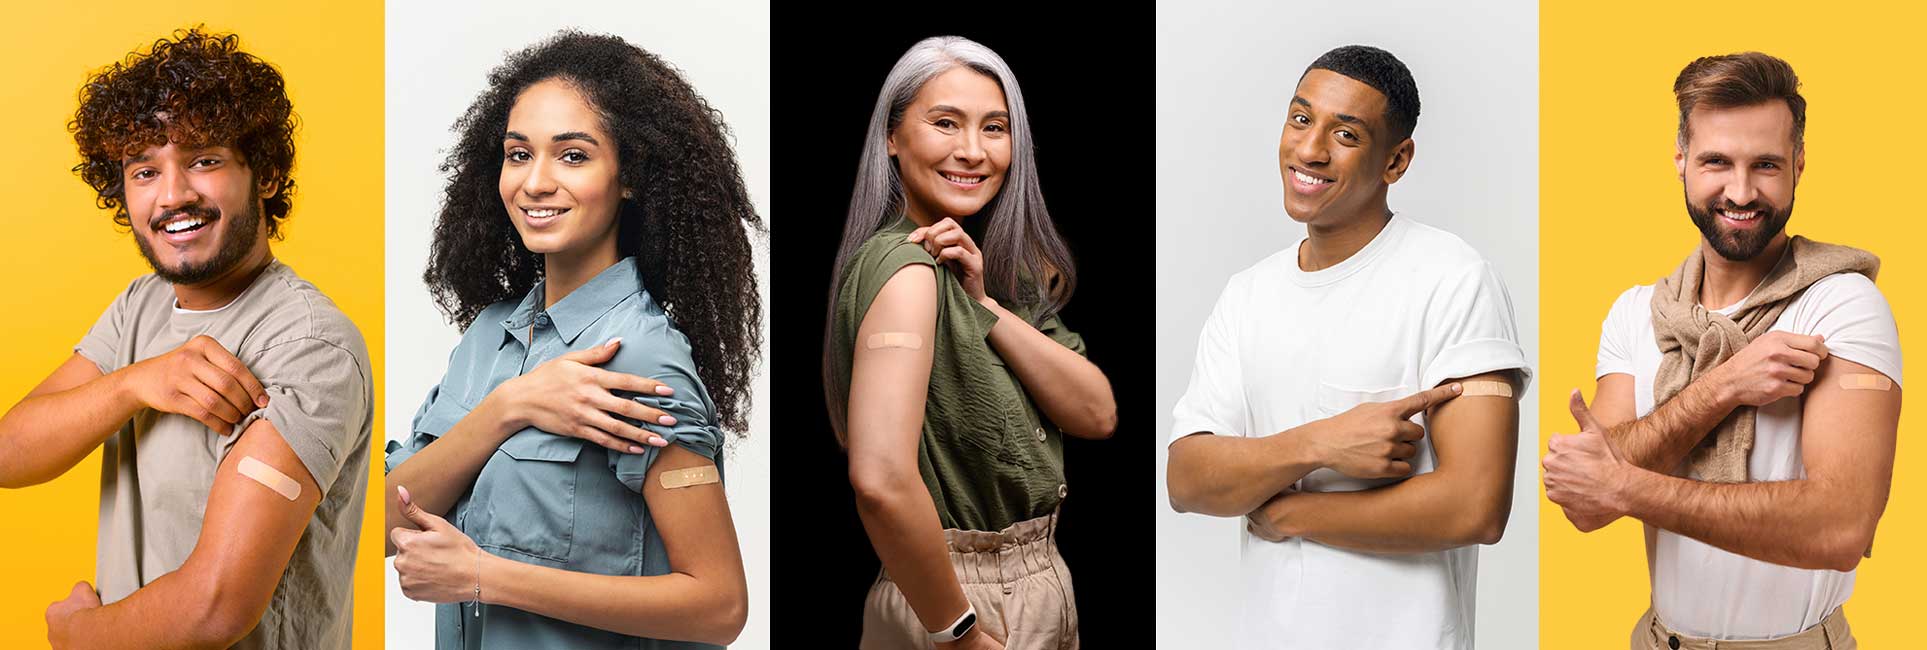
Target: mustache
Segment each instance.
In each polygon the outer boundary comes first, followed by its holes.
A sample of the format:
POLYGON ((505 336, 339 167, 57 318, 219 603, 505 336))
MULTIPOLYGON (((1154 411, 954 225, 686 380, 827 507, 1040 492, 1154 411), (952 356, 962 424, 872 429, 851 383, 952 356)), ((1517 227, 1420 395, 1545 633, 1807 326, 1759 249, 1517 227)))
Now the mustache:
POLYGON ((1705 208, 1709 214, 1724 210, 1728 211, 1741 212, 1759 211, 1765 213, 1772 214, 1777 212, 1777 207, 1764 200, 1759 198, 1746 204, 1738 204, 1723 198, 1708 201, 1705 208))
POLYGON ((160 224, 180 216, 195 216, 207 220, 219 219, 220 211, 216 208, 210 206, 196 205, 190 205, 160 213, 157 217, 150 219, 150 229, 158 229, 160 224))

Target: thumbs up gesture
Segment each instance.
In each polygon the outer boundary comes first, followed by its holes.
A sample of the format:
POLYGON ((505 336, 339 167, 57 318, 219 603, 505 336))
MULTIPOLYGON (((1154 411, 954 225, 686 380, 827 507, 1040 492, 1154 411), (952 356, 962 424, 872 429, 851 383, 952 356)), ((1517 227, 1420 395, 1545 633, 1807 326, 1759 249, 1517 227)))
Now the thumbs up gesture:
POLYGON ((398 486, 400 512, 421 530, 398 527, 391 530, 390 536, 397 550, 394 562, 403 594, 412 600, 439 603, 462 602, 473 600, 485 557, 469 537, 441 517, 423 510, 412 501, 406 488, 398 486))
POLYGON ((1554 435, 1548 444, 1549 452, 1542 461, 1547 498, 1561 506, 1570 521, 1582 532, 1596 530, 1627 514, 1623 496, 1623 489, 1632 466, 1621 457, 1606 437, 1604 428, 1594 419, 1579 390, 1574 389, 1570 402, 1571 413, 1580 430, 1578 434, 1554 435))

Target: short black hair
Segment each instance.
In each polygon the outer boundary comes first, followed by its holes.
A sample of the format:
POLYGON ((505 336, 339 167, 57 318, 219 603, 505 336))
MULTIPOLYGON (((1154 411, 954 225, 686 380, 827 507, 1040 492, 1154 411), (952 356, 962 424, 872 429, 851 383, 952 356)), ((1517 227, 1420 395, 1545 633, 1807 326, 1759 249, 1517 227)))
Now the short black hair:
POLYGON ((1306 74, 1315 69, 1324 69, 1347 77, 1372 87, 1387 98, 1387 106, 1384 118, 1398 141, 1409 138, 1415 129, 1420 110, 1419 94, 1414 80, 1405 64, 1389 52, 1375 47, 1360 45, 1348 45, 1333 49, 1322 55, 1305 70, 1306 74))

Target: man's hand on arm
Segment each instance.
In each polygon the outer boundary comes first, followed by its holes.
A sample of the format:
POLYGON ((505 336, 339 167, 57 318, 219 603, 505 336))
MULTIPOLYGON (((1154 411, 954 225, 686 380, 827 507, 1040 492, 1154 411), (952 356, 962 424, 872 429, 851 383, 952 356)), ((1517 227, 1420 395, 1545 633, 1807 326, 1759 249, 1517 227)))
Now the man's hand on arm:
POLYGON ((209 494, 204 521, 197 543, 182 567, 159 578, 115 604, 96 607, 75 607, 63 612, 48 611, 49 639, 54 648, 226 648, 247 635, 257 625, 322 495, 315 481, 272 423, 263 418, 252 423, 222 461, 209 494), (293 501, 239 470, 242 459, 251 457, 297 482, 300 490, 293 501))
POLYGON ((1173 509, 1182 512, 1196 512, 1213 516, 1232 517, 1247 515, 1312 471, 1325 467, 1356 478, 1388 478, 1409 475, 1412 471, 1411 459, 1416 455, 1416 441, 1424 436, 1424 429, 1409 418, 1454 398, 1460 389, 1455 381, 1396 400, 1361 404, 1334 416, 1260 438, 1194 434, 1170 444, 1167 479, 1173 509))
POLYGON ((235 356, 205 334, 169 352, 103 375, 92 361, 76 353, 0 419, 0 487, 22 487, 48 481, 71 469, 142 409, 181 414, 196 420, 225 436, 246 414, 267 404, 267 395, 260 383, 235 356))
MULTIPOLYGON (((1248 531, 1272 542, 1300 536, 1340 548, 1381 553, 1418 553, 1499 541, 1509 516, 1514 462, 1516 455, 1518 418, 1517 396, 1482 395, 1435 401, 1426 418, 1438 464, 1436 470, 1387 486, 1353 492, 1313 493, 1289 492, 1276 495, 1247 517, 1248 531)), ((1520 378, 1510 370, 1449 380, 1428 393, 1453 390, 1467 382, 1504 382, 1518 395, 1520 378)))

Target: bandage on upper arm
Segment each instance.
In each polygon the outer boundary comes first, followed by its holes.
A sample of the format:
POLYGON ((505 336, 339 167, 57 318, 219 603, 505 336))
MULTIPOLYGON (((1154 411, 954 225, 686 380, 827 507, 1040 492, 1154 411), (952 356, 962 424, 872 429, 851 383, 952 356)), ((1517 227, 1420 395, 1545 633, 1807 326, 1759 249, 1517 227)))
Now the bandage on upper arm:
POLYGON ((237 469, 239 473, 271 489, 290 501, 294 501, 300 496, 301 488, 299 482, 252 456, 246 456, 240 461, 237 469))
POLYGON ((713 464, 664 471, 659 474, 659 483, 663 489, 674 489, 716 483, 720 481, 717 469, 713 464))
POLYGON ((1838 383, 1842 389, 1855 390, 1887 391, 1892 389, 1893 383, 1889 377, 1876 373, 1848 373, 1840 376, 1838 383))
POLYGON ((1460 382, 1462 391, 1459 397, 1480 396, 1494 396, 1510 398, 1514 396, 1513 389, 1509 383, 1500 381, 1475 380, 1460 382))
POLYGON ((867 349, 872 350, 891 348, 898 348, 914 350, 920 350, 923 345, 922 337, 916 333, 904 332, 882 332, 868 336, 865 344, 867 349))

